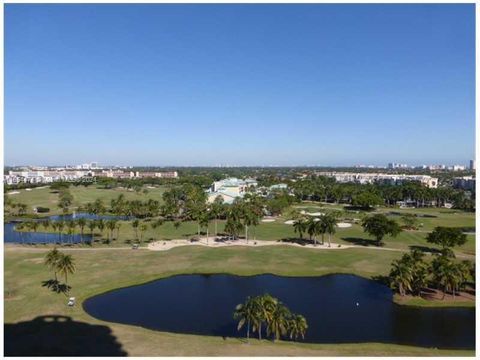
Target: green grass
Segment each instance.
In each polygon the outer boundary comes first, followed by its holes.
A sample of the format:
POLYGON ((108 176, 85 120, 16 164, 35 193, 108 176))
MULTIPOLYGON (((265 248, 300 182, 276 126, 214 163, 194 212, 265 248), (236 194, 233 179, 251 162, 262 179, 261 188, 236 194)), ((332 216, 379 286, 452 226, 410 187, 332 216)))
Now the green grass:
MULTIPOLYGON (((73 201, 72 208, 87 204, 89 202, 93 202, 97 199, 101 199, 107 207, 111 200, 117 198, 120 194, 124 195, 126 200, 140 200, 145 201, 149 199, 153 199, 162 202, 162 195, 166 187, 160 186, 154 188, 142 187, 148 191, 148 194, 138 193, 122 188, 108 189, 98 188, 93 185, 88 187, 80 186, 70 186, 69 190, 73 196, 73 201)), ((28 207, 27 214, 33 214, 33 207, 41 206, 50 208, 50 213, 41 214, 45 216, 61 213, 61 209, 57 206, 59 199, 58 193, 52 191, 49 187, 45 188, 33 188, 29 191, 25 190, 18 190, 19 194, 8 195, 10 199, 16 203, 25 203, 28 207)))
POLYGON ((402 299, 401 295, 395 294, 394 297, 394 301, 399 304, 408 306, 431 307, 453 307, 451 306, 460 307, 475 307, 475 302, 466 300, 467 301, 462 301, 454 300, 456 301, 440 300, 433 301, 418 297, 413 297, 406 299, 402 299))
MULTIPOLYGON (((182 222, 179 228, 175 229, 172 222, 165 222, 162 226, 154 230, 149 225, 142 238, 145 240, 168 240, 189 238, 197 234, 197 223, 193 222, 182 222)), ((255 229, 251 227, 249 231, 249 239, 255 238, 261 240, 276 240, 299 237, 295 233, 292 225, 283 224, 286 219, 281 218, 272 223, 262 223, 255 229)), ((415 231, 404 231, 394 238, 388 236, 384 239, 385 247, 408 251, 411 247, 418 246, 427 249, 438 249, 437 246, 430 244, 426 241, 427 232, 415 231)), ((337 228, 337 232, 332 238, 332 242, 347 245, 363 245, 372 247, 375 246, 373 239, 363 232, 362 227, 356 223, 350 228, 337 228)), ((132 226, 132 222, 120 221, 121 226, 119 239, 114 242, 115 246, 126 246, 135 239, 135 232, 132 226)), ((466 244, 461 247, 455 249, 457 254, 475 255, 475 235, 468 235, 466 244)), ((108 233, 105 229, 103 236, 96 230, 96 240, 108 238, 108 233)), ((217 229, 220 234, 224 229, 224 221, 218 221, 217 229)), ((214 231, 214 222, 212 221, 209 227, 209 235, 213 237, 214 231)), ((85 228, 85 233, 89 234, 88 228, 85 228)), ((38 231, 45 231, 41 226, 38 231)), ((152 222, 146 221, 147 225, 152 222)), ((64 228, 64 232, 68 231, 64 228)), ((203 232, 205 235, 205 228, 203 232)))
MULTIPOLYGON (((63 250, 74 255, 77 267, 76 275, 71 276, 72 294, 80 303, 89 297, 112 289, 133 285, 176 274, 189 273, 229 273, 241 275, 268 273, 289 276, 314 276, 332 273, 352 273, 369 278, 376 275, 386 274, 392 261, 400 256, 400 252, 353 249, 320 252, 313 250, 283 246, 258 248, 243 247, 210 249, 201 247, 184 247, 165 252, 122 250, 63 250)), ((52 276, 42 263, 46 250, 6 246, 5 251, 5 323, 25 322, 42 315, 62 315, 71 317, 74 321, 107 326, 125 351, 130 355, 138 356, 155 355, 221 355, 225 356, 270 355, 302 355, 306 356, 337 355, 389 355, 433 355, 440 356, 455 355, 474 356, 474 351, 453 351, 385 344, 343 344, 339 345, 297 344, 286 342, 274 343, 254 340, 248 345, 236 339, 223 340, 218 337, 173 334, 153 331, 137 327, 104 322, 90 317, 80 305, 68 309, 64 295, 54 294, 39 284, 52 276)))

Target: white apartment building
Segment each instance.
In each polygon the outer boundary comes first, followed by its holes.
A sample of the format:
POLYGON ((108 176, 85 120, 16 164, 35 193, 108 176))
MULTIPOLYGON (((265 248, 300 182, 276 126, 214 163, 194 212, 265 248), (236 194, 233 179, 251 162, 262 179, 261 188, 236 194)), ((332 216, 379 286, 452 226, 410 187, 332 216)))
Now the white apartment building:
POLYGON ((407 181, 417 181, 430 188, 436 188, 438 185, 438 179, 427 175, 417 175, 395 174, 371 173, 359 173, 337 172, 316 172, 316 176, 322 176, 333 177, 337 182, 344 183, 350 182, 362 184, 381 183, 386 184, 397 185, 407 181))

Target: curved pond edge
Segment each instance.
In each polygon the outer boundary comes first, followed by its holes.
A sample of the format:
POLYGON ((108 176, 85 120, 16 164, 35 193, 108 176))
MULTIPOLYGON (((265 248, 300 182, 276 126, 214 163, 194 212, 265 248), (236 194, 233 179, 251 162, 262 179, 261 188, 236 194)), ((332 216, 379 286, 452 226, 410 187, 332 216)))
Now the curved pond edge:
MULTIPOLYGON (((345 275, 354 276, 366 280, 375 282, 380 285, 389 289, 392 293, 392 299, 390 300, 394 306, 417 308, 421 309, 426 308, 434 309, 437 308, 475 308, 475 301, 472 306, 427 306, 404 304, 399 303, 395 301, 395 297, 396 293, 388 286, 378 280, 374 280, 364 276, 348 272, 335 272, 316 275, 281 275, 269 272, 248 274, 238 274, 227 272, 216 272, 210 273, 202 272, 194 273, 169 273, 164 276, 158 277, 137 283, 98 291, 91 295, 87 295, 81 301, 82 310, 88 317, 107 324, 115 324, 125 326, 129 326, 159 333, 171 334, 188 336, 215 337, 219 337, 214 335, 209 335, 189 333, 166 331, 157 330, 143 326, 112 321, 109 321, 97 318, 88 313, 85 308, 85 302, 94 297, 103 295, 115 291, 140 286, 167 279, 179 276, 209 276, 222 275, 240 277, 250 277, 267 275, 280 277, 297 278, 317 278, 336 275, 345 275)), ((370 342, 336 343, 295 342, 281 339, 277 342, 299 345, 337 345, 339 346, 351 344, 352 345, 378 344, 402 346, 427 349, 431 347, 394 343, 396 342, 370 342)), ((476 347, 472 349, 444 348, 437 348, 441 350, 468 351, 476 352, 476 347)), ((251 338, 251 340, 256 340, 256 338, 251 338)), ((240 336, 237 338, 245 338, 240 336)))
POLYGON ((426 305, 421 305, 403 304, 395 301, 395 297, 396 293, 389 287, 380 281, 369 278, 365 276, 349 272, 333 272, 315 275, 289 275, 266 272, 262 272, 249 274, 241 274, 229 272, 214 272, 210 273, 206 272, 182 272, 180 273, 166 273, 165 276, 157 276, 154 278, 123 286, 114 287, 110 287, 96 291, 86 295, 81 299, 82 309, 87 315, 93 317, 84 309, 84 303, 91 298, 119 290, 149 284, 161 280, 163 280, 177 276, 190 276, 194 275, 207 276, 221 275, 243 277, 249 277, 267 275, 280 277, 299 278, 315 278, 337 275, 349 275, 358 277, 370 281, 372 281, 389 289, 392 293, 392 297, 391 302, 397 306, 419 308, 475 308, 476 301, 472 301, 472 306, 460 305, 432 306, 426 305))

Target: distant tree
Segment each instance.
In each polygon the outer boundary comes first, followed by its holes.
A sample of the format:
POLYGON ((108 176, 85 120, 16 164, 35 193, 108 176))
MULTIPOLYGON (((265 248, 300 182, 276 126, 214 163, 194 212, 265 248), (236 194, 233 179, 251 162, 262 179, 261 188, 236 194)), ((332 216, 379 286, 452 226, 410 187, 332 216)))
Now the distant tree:
POLYGON ((91 235, 91 243, 95 242, 94 241, 94 231, 96 227, 96 222, 94 220, 90 220, 87 224, 88 227, 90 231, 91 235))
POLYGON ((109 240, 107 241, 111 242, 113 239, 113 234, 116 227, 117 221, 113 219, 110 220, 106 222, 106 226, 109 231, 109 240))
POLYGON ((418 221, 415 215, 416 214, 407 213, 402 216, 402 221, 406 229, 416 229, 416 224, 417 226, 418 221))
POLYGON ((376 241, 378 246, 382 245, 382 241, 385 236, 388 235, 395 237, 401 232, 401 228, 394 220, 388 219, 385 215, 381 214, 376 214, 371 216, 366 217, 362 222, 362 226, 365 232, 374 237, 376 241))
POLYGON ((135 232, 135 238, 138 242, 138 228, 140 224, 139 220, 137 219, 136 219, 132 221, 132 226, 135 232))
POLYGON ((147 229, 147 225, 143 223, 142 223, 139 228, 140 230, 140 242, 143 242, 143 236, 145 232, 147 229))
POLYGON ((293 225, 295 233, 298 233, 301 240, 303 240, 303 235, 307 230, 307 228, 308 224, 306 220, 302 218, 301 218, 297 220, 296 220, 293 225))
POLYGON ((384 202, 382 198, 378 195, 374 193, 370 192, 362 192, 352 197, 352 205, 364 208, 369 208, 373 207, 377 205, 382 205, 384 202))
POLYGON ((457 228, 447 227, 436 227, 433 231, 427 235, 427 242, 435 244, 441 246, 443 250, 451 249, 456 246, 460 246, 465 244, 467 240, 467 236, 463 233, 461 229, 457 228))
POLYGON ((86 219, 82 217, 80 217, 77 221, 77 223, 80 229, 81 238, 81 242, 83 243, 84 233, 84 229, 87 223, 86 219))
POLYGON ((216 238, 217 234, 217 221, 219 217, 223 214, 225 210, 223 196, 222 198, 220 195, 215 198, 213 203, 211 207, 211 213, 214 220, 214 227, 215 225, 214 231, 214 235, 216 238))

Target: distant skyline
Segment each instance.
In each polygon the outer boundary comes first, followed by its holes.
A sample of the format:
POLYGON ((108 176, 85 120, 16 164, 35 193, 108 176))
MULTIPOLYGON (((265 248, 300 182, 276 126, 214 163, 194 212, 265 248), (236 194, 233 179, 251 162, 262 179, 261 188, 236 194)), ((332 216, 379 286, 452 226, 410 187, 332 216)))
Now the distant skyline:
POLYGON ((97 161, 101 164, 146 166, 289 165, 350 166, 358 164, 384 166, 388 163, 467 165, 475 156, 475 4, 305 5, 49 5, 5 4, 5 112, 4 139, 5 165, 63 165, 97 161))

